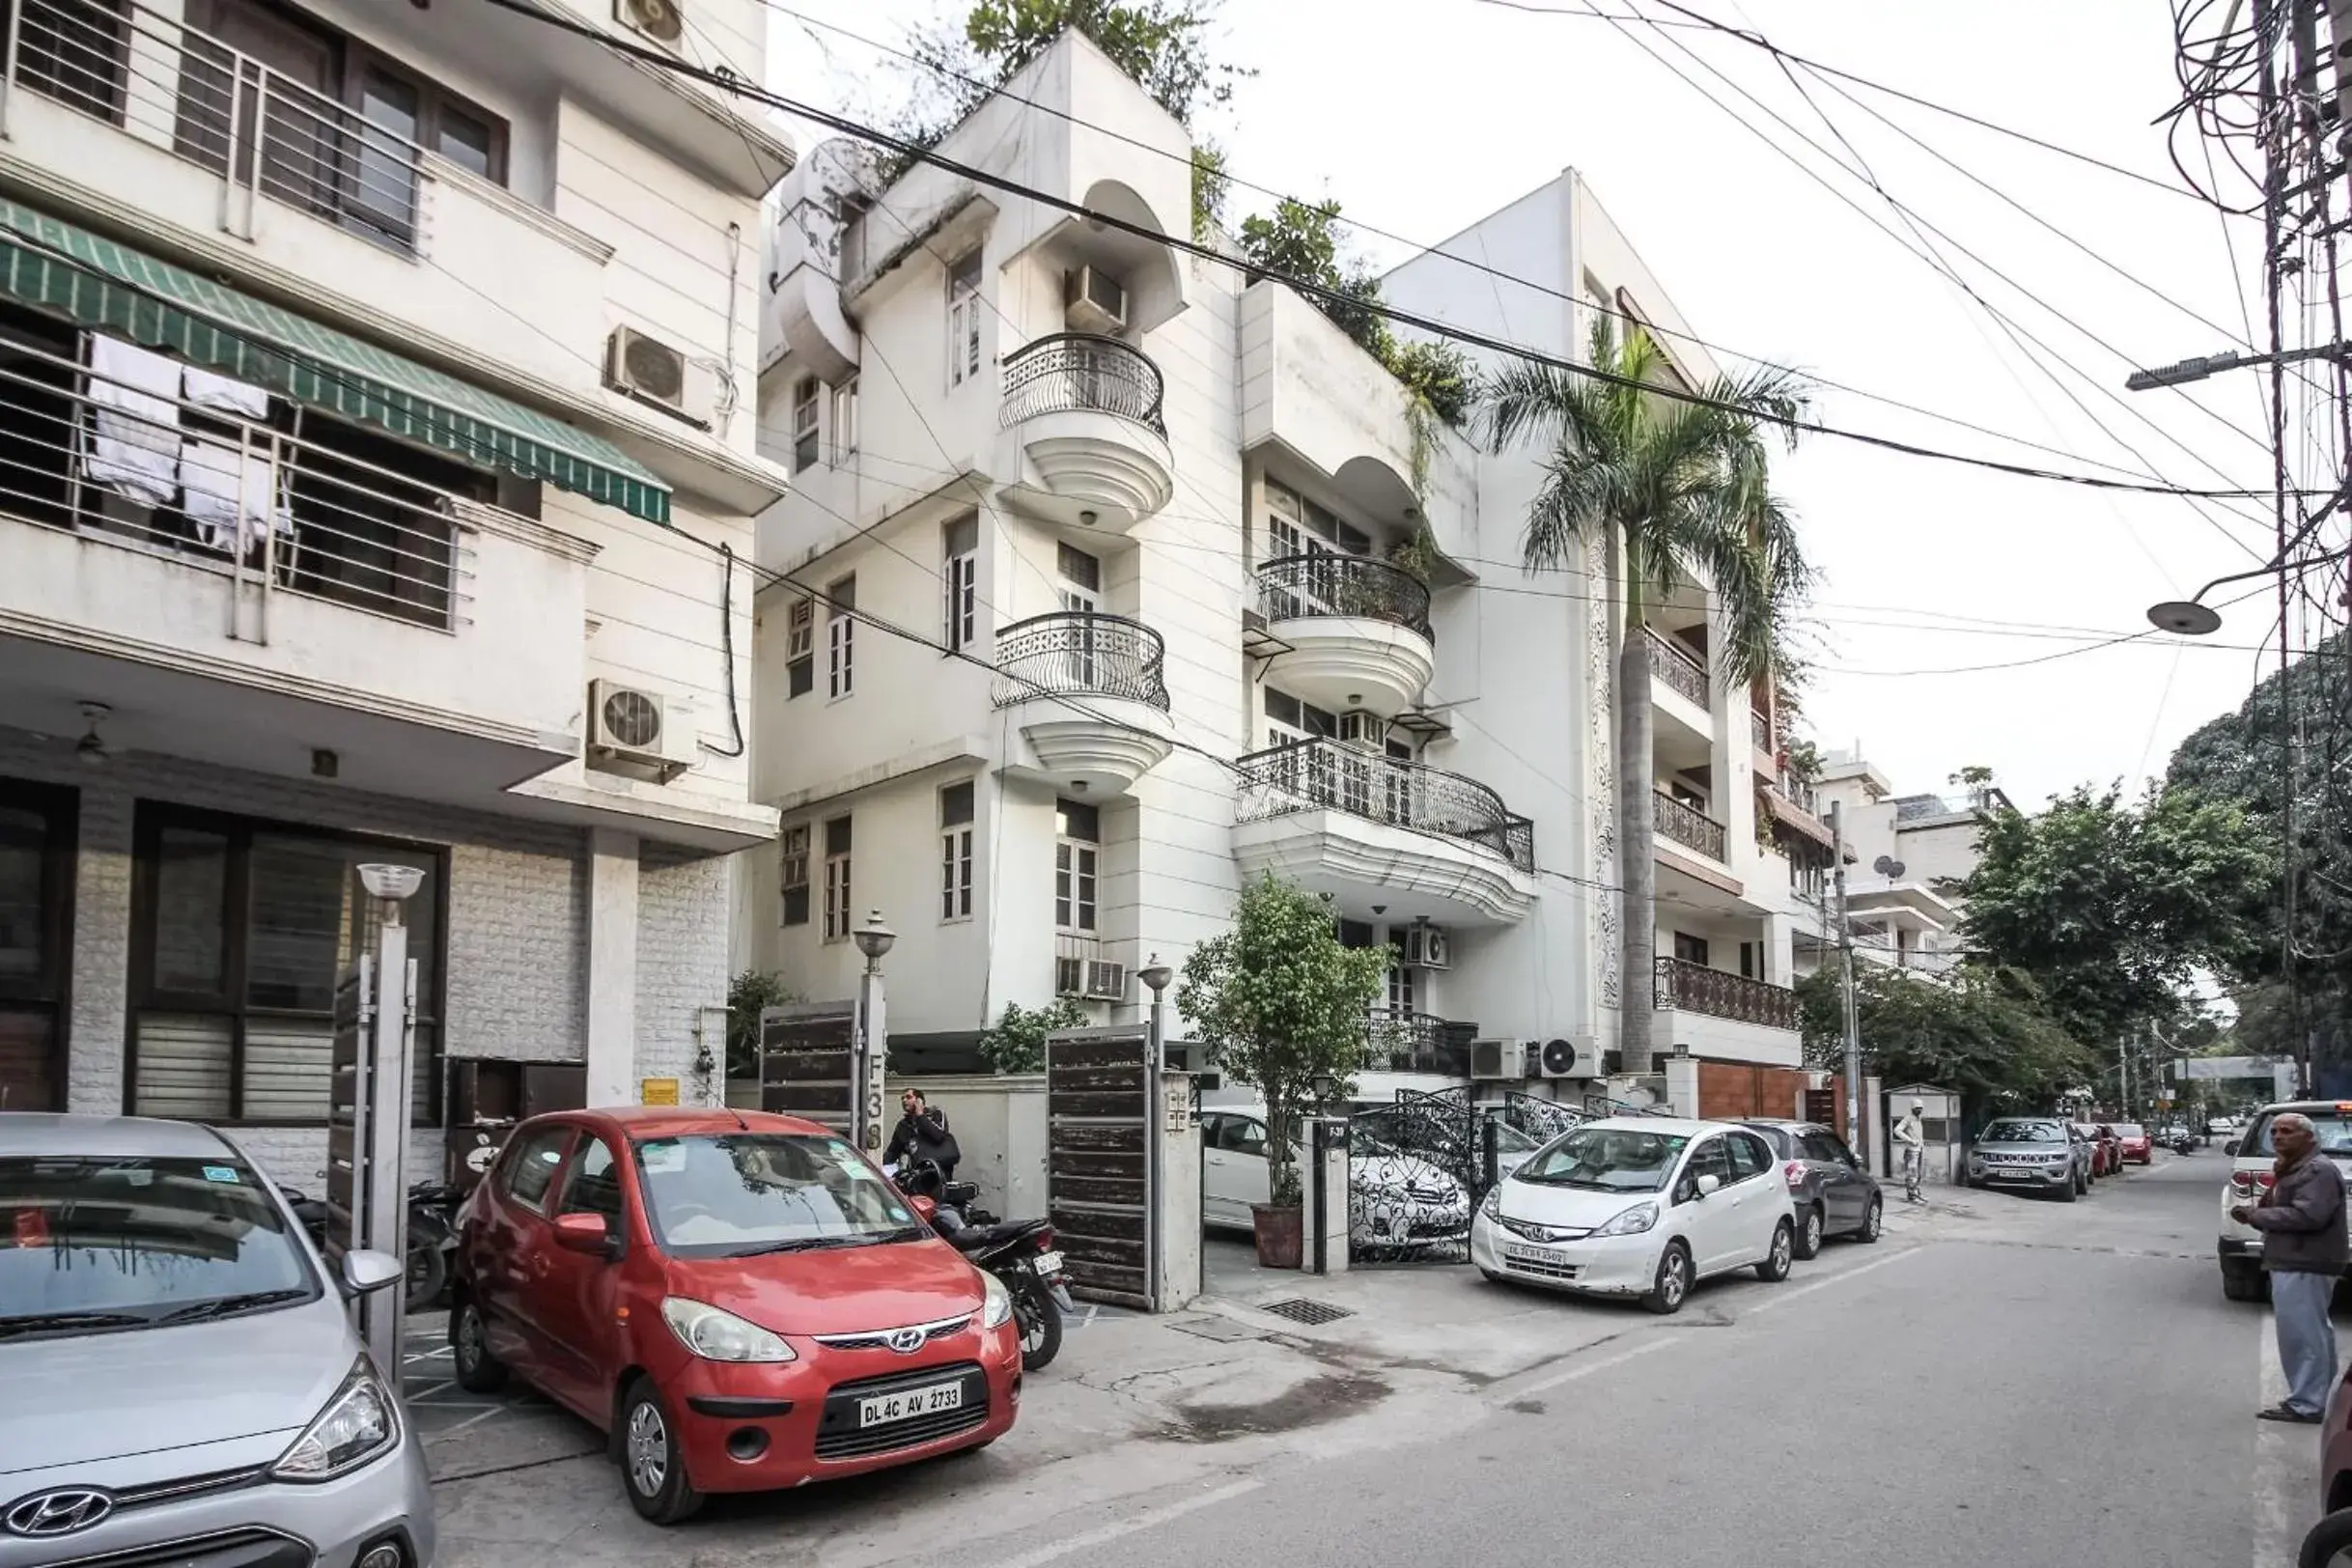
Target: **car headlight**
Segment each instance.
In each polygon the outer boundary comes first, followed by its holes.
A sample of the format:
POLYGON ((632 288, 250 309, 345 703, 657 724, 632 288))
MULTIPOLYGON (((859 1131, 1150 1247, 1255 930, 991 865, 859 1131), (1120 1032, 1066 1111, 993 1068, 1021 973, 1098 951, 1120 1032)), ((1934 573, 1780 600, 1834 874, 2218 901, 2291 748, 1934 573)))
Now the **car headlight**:
POLYGON ((1658 1211, 1655 1202, 1642 1202, 1626 1209, 1593 1231, 1592 1235, 1597 1238, 1636 1235, 1649 1231, 1655 1223, 1658 1211))
POLYGON ((742 1363, 776 1363, 797 1360, 796 1355, 780 1336, 768 1330, 713 1305, 689 1299, 672 1297, 662 1300, 662 1316, 682 1343, 695 1356, 716 1361, 742 1363))
POLYGON ((395 1405, 368 1358, 362 1354, 340 1387, 271 1470, 272 1478, 296 1482, 319 1482, 332 1479, 369 1463, 398 1442, 400 1431, 395 1405))
POLYGON ((1480 1205, 1480 1212, 1490 1219, 1499 1218, 1500 1197, 1500 1188, 1499 1184, 1488 1191, 1480 1205))
POLYGON ((998 1277, 983 1271, 984 1302, 982 1312, 982 1329, 993 1330, 1004 1324, 1012 1316, 1013 1304, 1010 1291, 998 1277))

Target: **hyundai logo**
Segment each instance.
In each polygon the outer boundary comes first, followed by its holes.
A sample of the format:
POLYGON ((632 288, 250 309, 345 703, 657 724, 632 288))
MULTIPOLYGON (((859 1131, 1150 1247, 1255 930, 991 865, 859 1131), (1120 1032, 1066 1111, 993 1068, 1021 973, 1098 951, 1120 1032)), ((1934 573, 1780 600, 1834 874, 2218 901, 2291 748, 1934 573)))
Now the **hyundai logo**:
POLYGON ((921 1328, 909 1328, 894 1330, 888 1334, 886 1342, 894 1352, 904 1355, 912 1354, 923 1348, 929 1336, 929 1330, 921 1328))
POLYGON ((109 1516, 115 1507, 114 1500, 106 1492, 89 1489, 66 1489, 31 1496, 11 1506, 2 1521, 8 1532, 18 1536, 42 1538, 62 1536, 93 1527, 109 1516))

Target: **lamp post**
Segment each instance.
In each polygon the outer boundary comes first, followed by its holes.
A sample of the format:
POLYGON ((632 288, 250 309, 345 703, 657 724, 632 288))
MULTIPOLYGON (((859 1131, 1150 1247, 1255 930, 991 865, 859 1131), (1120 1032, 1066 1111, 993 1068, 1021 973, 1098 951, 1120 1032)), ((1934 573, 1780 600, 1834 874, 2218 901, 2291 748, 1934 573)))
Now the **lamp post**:
MULTIPOLYGON (((363 1119, 364 1144, 353 1156, 365 1161, 366 1182, 354 1184, 352 1246, 379 1250, 406 1263, 406 1146, 412 1114, 412 1078, 408 1056, 408 1025, 414 1001, 403 904, 419 890, 425 875, 420 867, 369 862, 356 868, 365 891, 378 902, 378 930, 372 1039, 365 1043, 359 1105, 363 1119)), ((362 1335, 378 1366, 396 1380, 403 1362, 401 1337, 406 1290, 395 1287, 360 1298, 362 1335)))
POLYGON ((895 932, 883 922, 880 910, 872 910, 866 923, 854 932, 854 940, 867 962, 859 983, 858 1037, 853 1119, 853 1141, 878 1159, 882 1146, 881 1123, 882 1116, 887 1042, 884 990, 880 963, 895 943, 895 932))
POLYGON ((1174 973, 1155 953, 1137 975, 1152 994, 1145 1052, 1144 1078, 1148 1198, 1145 1208, 1145 1295, 1151 1310, 1160 1310, 1163 1261, 1161 1256, 1162 1141, 1167 1131, 1163 1107, 1163 1076, 1165 1065, 1163 994, 1174 973))

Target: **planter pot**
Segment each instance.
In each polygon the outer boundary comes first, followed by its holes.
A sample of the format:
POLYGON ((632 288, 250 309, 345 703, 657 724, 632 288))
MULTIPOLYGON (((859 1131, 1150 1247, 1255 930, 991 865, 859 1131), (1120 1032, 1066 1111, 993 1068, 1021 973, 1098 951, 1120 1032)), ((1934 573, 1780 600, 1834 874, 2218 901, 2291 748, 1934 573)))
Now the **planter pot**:
POLYGON ((1295 1270, 1302 1267, 1303 1246, 1303 1210, 1298 1206, 1252 1204, 1251 1209, 1258 1260, 1261 1267, 1295 1270))

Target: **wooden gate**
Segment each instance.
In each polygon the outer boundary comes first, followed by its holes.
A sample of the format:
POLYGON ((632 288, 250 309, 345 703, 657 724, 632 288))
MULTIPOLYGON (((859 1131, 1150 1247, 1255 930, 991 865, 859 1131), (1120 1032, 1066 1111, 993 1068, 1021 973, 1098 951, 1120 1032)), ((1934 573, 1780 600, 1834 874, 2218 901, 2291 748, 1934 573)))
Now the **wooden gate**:
POLYGON ((761 1014, 760 1067, 762 1110, 796 1116, 826 1126, 849 1139, 854 1122, 855 1007, 844 1001, 768 1007, 761 1014))
POLYGON ((1697 1066, 1698 1116, 1703 1119, 1734 1120, 1751 1117, 1789 1118, 1800 1115, 1801 1097, 1809 1084, 1809 1076, 1803 1071, 1748 1064, 1701 1061, 1697 1066))
POLYGON ((1151 1230, 1155 1200, 1145 1028, 1141 1026, 1078 1030, 1049 1036, 1047 1047, 1049 1215, 1076 1297, 1153 1311, 1150 1261, 1156 1242, 1151 1230))

